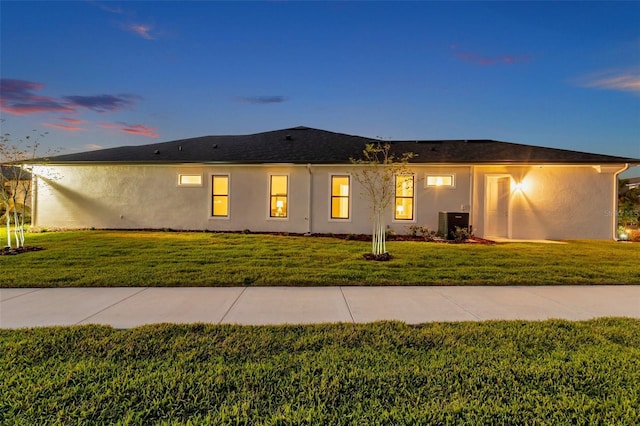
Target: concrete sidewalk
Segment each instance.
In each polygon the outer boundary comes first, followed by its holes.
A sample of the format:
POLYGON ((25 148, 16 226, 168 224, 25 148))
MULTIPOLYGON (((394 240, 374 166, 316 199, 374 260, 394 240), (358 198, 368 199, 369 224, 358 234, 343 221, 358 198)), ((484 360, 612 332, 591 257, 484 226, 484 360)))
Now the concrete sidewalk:
POLYGON ((111 325, 116 328, 129 328, 152 323, 222 323, 262 325, 267 324, 296 324, 334 322, 369 322, 381 320, 399 320, 412 324, 435 321, 538 320, 553 318, 581 320, 605 316, 619 316, 640 318, 640 286, 608 286, 517 286, 495 287, 248 287, 222 288, 108 288, 0 289, 0 328, 15 328, 60 325, 95 324, 111 325))

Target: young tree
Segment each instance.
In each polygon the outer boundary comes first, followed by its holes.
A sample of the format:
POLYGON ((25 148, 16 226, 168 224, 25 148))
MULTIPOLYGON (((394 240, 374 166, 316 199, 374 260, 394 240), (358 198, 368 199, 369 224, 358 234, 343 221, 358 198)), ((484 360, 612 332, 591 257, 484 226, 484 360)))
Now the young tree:
POLYGON ((29 211, 28 202, 31 196, 32 182, 31 167, 24 162, 35 159, 37 150, 40 144, 40 139, 47 134, 40 134, 33 138, 27 136, 13 144, 10 133, 5 133, 0 138, 0 201, 3 206, 4 212, 3 216, 7 232, 7 246, 19 248, 24 246, 25 238, 25 219, 29 211), (10 231, 13 223, 13 232, 10 231))
POLYGON ((404 153, 397 159, 390 151, 391 145, 388 143, 366 144, 360 159, 349 158, 354 167, 353 172, 353 177, 360 185, 362 189, 361 196, 369 202, 371 209, 371 219, 373 227, 372 238, 372 253, 375 258, 379 258, 387 253, 386 246, 386 235, 385 212, 395 197, 396 189, 395 176, 404 174, 408 174, 408 161, 415 155, 411 153, 404 153))

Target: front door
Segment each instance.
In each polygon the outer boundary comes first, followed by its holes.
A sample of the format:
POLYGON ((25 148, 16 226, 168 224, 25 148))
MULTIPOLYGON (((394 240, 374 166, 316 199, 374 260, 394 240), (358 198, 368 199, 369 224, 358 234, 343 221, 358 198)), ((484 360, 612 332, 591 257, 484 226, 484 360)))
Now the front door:
POLYGON ((487 176, 486 185, 485 216, 485 234, 489 237, 494 237, 509 238, 509 233, 508 225, 509 219, 509 205, 510 183, 511 179, 507 176, 487 176))

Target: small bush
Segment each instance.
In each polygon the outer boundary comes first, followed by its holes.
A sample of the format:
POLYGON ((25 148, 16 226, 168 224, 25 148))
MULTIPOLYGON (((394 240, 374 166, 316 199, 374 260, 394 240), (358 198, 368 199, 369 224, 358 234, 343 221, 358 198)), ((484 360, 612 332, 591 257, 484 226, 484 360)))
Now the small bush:
POLYGON ((410 225, 412 226, 407 226, 408 234, 412 237, 422 237, 426 241, 434 241, 437 237, 437 232, 429 229, 428 227, 424 226, 410 225))
POLYGON ((470 239, 473 235, 469 230, 468 228, 464 227, 457 227, 456 225, 454 232, 453 230, 450 234, 452 240, 457 243, 461 243, 466 241, 470 239))

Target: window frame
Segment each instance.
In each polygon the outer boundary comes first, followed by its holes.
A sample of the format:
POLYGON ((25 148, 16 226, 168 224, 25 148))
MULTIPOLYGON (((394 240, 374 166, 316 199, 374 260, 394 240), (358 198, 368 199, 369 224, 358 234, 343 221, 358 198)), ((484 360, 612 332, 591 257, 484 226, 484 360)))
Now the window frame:
POLYGON ((290 177, 289 173, 269 173, 268 184, 268 203, 267 207, 268 219, 273 220, 288 220, 290 213, 289 203, 290 181, 290 177), (273 182, 273 177, 286 177, 286 192, 284 196, 280 194, 273 194, 272 190, 273 182), (285 214, 282 216, 274 216, 272 213, 272 202, 274 198, 277 206, 277 198, 285 198, 285 214))
POLYGON ((456 189, 456 173, 439 173, 435 174, 425 173, 424 187, 429 189, 433 188, 434 189, 456 189), (451 185, 429 185, 428 181, 430 177, 451 177, 451 185))
POLYGON ((180 187, 202 187, 203 185, 203 174, 201 173, 178 173, 177 176, 177 186, 180 187), (200 183, 182 183, 182 176, 199 177, 200 179, 200 183))
POLYGON ((416 175, 412 173, 402 174, 394 175, 394 192, 393 215, 393 222, 401 222, 405 223, 410 222, 416 222, 416 185, 415 187, 416 179, 416 175), (411 177, 412 181, 412 187, 411 196, 398 195, 398 189, 397 178, 399 177, 411 177), (398 199, 411 199, 411 205, 412 209, 410 218, 399 218, 397 214, 398 199))
POLYGON ((230 190, 231 184, 230 173, 212 173, 210 176, 211 189, 210 194, 211 198, 210 203, 210 217, 214 219, 229 219, 230 215, 230 206, 231 208, 230 199, 230 190), (227 210, 226 215, 216 215, 214 205, 215 197, 226 197, 227 201, 227 210), (217 177, 227 177, 227 189, 226 194, 214 194, 215 187, 214 180, 217 177))
POLYGON ((352 210, 351 194, 352 196, 352 182, 351 175, 349 174, 331 173, 329 176, 329 220, 332 221, 347 222, 351 221, 352 210), (333 195, 333 178, 348 178, 348 195, 333 195), (347 217, 333 217, 333 205, 334 199, 347 199, 347 217))

